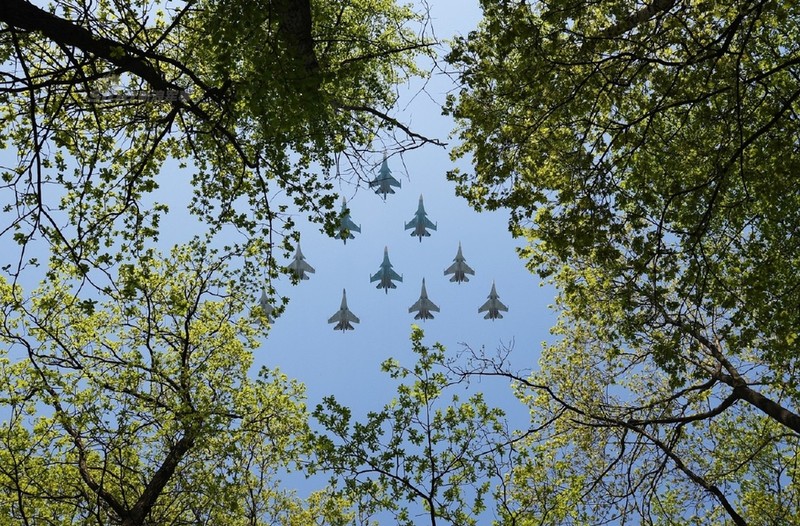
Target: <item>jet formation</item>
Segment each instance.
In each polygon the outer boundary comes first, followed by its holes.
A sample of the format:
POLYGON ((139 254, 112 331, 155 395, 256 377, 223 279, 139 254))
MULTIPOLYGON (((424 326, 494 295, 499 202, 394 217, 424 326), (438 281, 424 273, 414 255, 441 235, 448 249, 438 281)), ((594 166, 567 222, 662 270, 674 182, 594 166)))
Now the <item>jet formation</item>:
MULTIPOLYGON (((376 289, 382 289, 387 295, 389 289, 396 289, 395 281, 402 282, 404 278, 394 270, 388 256, 388 247, 385 247, 382 261, 377 272, 370 276, 370 283, 378 282, 376 289)), ((430 230, 436 231, 438 225, 430 221, 424 208, 423 196, 420 195, 417 211, 411 221, 405 223, 405 230, 412 229, 411 237, 418 236, 420 243, 423 237, 430 237, 430 230)), ((378 174, 368 185, 375 189, 375 193, 382 196, 385 201, 387 194, 395 194, 394 188, 401 187, 400 181, 392 177, 385 155, 378 174)), ((449 281, 457 283, 469 282, 467 275, 474 276, 476 272, 465 262, 460 241, 452 264, 444 272, 444 276, 452 275, 449 281)), ((414 319, 421 320, 434 319, 433 312, 440 312, 439 307, 428 298, 425 280, 423 277, 419 299, 408 309, 408 313, 416 313, 414 319)), ((346 200, 343 198, 335 237, 343 240, 345 246, 348 239, 355 239, 353 233, 361 233, 361 226, 354 223, 349 213, 346 200)), ((334 330, 355 330, 352 324, 361 322, 348 308, 345 289, 343 289, 342 302, 339 310, 328 320, 329 324, 335 323, 334 330)), ((484 319, 503 319, 501 312, 508 312, 508 307, 499 301, 494 280, 487 301, 478 309, 478 313, 486 312, 484 319)), ((309 280, 308 274, 315 273, 315 269, 307 262, 298 243, 294 257, 286 268, 298 280, 309 280)), ((268 321, 272 323, 274 310, 264 290, 258 302, 268 321)))

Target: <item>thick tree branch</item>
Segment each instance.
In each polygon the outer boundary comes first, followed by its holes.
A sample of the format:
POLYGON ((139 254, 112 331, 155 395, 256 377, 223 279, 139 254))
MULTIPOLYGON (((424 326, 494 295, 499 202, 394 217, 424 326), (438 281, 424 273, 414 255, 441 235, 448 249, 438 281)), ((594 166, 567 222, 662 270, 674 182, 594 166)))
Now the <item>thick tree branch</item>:
POLYGON ((739 398, 753 405, 778 422, 800 434, 800 416, 787 409, 744 384, 739 385, 730 377, 726 375, 720 375, 720 380, 733 387, 733 393, 739 398))
POLYGON ((272 4, 278 17, 279 32, 286 42, 291 53, 303 64, 304 74, 314 86, 318 87, 321 81, 320 74, 320 68, 315 51, 315 42, 312 35, 312 17, 310 0, 274 0, 272 4))
POLYGON ((124 518, 121 524, 123 526, 140 526, 144 524, 144 519, 153 507, 166 485, 172 477, 179 463, 193 446, 195 441, 195 432, 190 430, 176 443, 171 447, 166 457, 159 468, 154 474, 140 497, 124 518))
POLYGON ((733 392, 736 397, 749 403, 763 412, 767 415, 800 435, 800 416, 752 389, 731 362, 727 358, 722 351, 722 345, 719 341, 715 342, 701 333, 698 329, 671 316, 662 309, 662 314, 666 322, 684 331, 706 349, 721 365, 728 374, 722 373, 721 370, 713 374, 713 377, 733 388, 733 392))
POLYGON ((161 73, 139 55, 138 51, 130 45, 94 35, 87 29, 43 10, 24 0, 0 0, 0 21, 18 29, 39 32, 52 41, 64 45, 73 46, 104 59, 125 71, 132 73, 146 81, 157 90, 180 90, 180 87, 166 81, 161 73), (120 54, 121 49, 124 53, 120 54))

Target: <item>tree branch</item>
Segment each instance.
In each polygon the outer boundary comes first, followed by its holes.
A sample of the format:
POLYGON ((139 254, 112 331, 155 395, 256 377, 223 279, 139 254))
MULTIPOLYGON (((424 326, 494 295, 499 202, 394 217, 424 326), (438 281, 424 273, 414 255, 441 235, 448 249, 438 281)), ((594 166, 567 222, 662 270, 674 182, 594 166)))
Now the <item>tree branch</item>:
POLYGON ((195 432, 189 429, 180 440, 170 448, 169 452, 159 468, 154 474, 142 494, 124 518, 120 526, 141 526, 146 516, 150 511, 166 485, 172 477, 178 465, 189 450, 193 447, 195 440, 195 432))
POLYGON ((41 9, 24 0, 0 0, 0 21, 18 29, 39 32, 54 42, 76 47, 104 59, 125 71, 132 73, 145 80, 157 90, 180 90, 180 87, 166 81, 160 72, 145 60, 138 56, 140 52, 128 44, 93 35, 89 30, 41 9), (121 57, 118 49, 126 51, 121 57))

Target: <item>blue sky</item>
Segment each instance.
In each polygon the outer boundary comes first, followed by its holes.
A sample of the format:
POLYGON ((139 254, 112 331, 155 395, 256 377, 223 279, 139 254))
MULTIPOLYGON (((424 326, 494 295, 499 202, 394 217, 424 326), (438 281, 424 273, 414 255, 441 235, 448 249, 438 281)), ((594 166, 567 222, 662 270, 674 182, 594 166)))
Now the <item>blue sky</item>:
MULTIPOLYGON (((291 298, 285 312, 276 322, 256 357, 256 365, 275 366, 306 384, 311 407, 330 393, 354 410, 355 416, 380 407, 394 396, 395 385, 378 369, 381 362, 391 356, 410 366, 413 359, 409 339, 412 322, 424 328, 427 343, 442 342, 453 355, 465 344, 493 352, 502 343, 514 343, 513 367, 535 369, 542 341, 548 339, 554 317, 548 306, 553 300, 553 289, 541 287, 539 278, 528 272, 514 250, 523 241, 513 239, 507 229, 508 211, 475 213, 454 191, 454 184, 446 180, 446 172, 457 166, 468 172, 471 166, 463 160, 453 163, 448 154, 456 139, 449 137, 454 122, 440 114, 446 93, 454 88, 451 80, 440 73, 426 86, 426 94, 420 94, 405 104, 417 90, 412 86, 404 89, 408 93, 400 106, 407 108, 399 116, 419 133, 448 141, 448 149, 430 146, 388 159, 393 174, 403 186, 384 200, 370 189, 342 186, 340 191, 347 199, 353 221, 361 225, 362 233, 346 243, 328 237, 299 217, 302 252, 317 272, 294 287, 285 275, 274 284, 279 294, 291 298), (429 219, 439 228, 421 242, 403 227, 413 216, 422 193, 429 219), (395 271, 404 277, 388 294, 369 281, 381 262, 386 245, 395 271), (343 287, 347 290, 348 306, 361 321, 352 332, 335 331, 326 321, 339 307, 343 287), (452 262, 461 241, 466 262, 477 272, 468 283, 451 283, 442 273, 452 262), (429 297, 442 309, 433 320, 415 321, 407 309, 418 299, 424 277, 429 297), (501 301, 510 308, 502 320, 486 320, 476 311, 486 300, 494 279, 501 301)), ((481 14, 476 2, 437 0, 430 4, 435 32, 440 39, 467 32, 476 26, 481 14)), ((482 386, 495 399, 508 401, 508 386, 484 382, 482 386)), ((376 174, 381 158, 374 158, 376 174)))

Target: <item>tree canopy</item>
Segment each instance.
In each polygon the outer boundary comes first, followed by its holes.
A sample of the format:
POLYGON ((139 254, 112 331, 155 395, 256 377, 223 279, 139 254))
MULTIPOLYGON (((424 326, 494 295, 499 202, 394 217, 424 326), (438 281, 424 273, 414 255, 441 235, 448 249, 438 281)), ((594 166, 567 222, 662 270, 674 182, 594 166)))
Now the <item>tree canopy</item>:
POLYGON ((5 242, 0 280, 0 401, 3 411, 0 439, 0 513, 19 524, 340 524, 350 520, 349 503, 324 488, 303 499, 279 485, 281 474, 298 467, 311 447, 302 385, 273 369, 251 376, 252 352, 268 333, 268 314, 252 304, 256 289, 267 288, 279 269, 272 251, 298 237, 291 215, 303 212, 333 232, 335 184, 357 183, 371 167, 375 151, 394 153, 434 142, 395 119, 396 84, 421 73, 414 60, 431 49, 423 17, 389 0, 307 1, 52 2, 46 7, 24 0, 1 0, 0 5, 0 199, 0 238, 5 242), (176 220, 163 200, 177 201, 176 189, 187 190, 184 203, 196 221, 176 220), (158 241, 169 228, 170 243, 158 241))
POLYGON ((521 505, 545 524, 593 524, 635 515, 646 524, 795 523, 798 501, 796 464, 800 418, 798 333, 800 329, 800 192, 797 185, 800 81, 800 7, 787 2, 604 1, 484 2, 481 28, 456 41, 449 59, 460 72, 461 91, 449 101, 448 111, 457 118, 462 143, 455 156, 472 155, 474 172, 450 174, 462 194, 478 209, 510 208, 512 233, 530 240, 521 255, 533 270, 559 287, 559 342, 546 350, 538 372, 529 378, 512 374, 538 422, 553 422, 555 426, 531 439, 532 462, 514 473, 521 505))
POLYGON ((4 281, 1 338, 12 346, 0 361, 3 388, 0 400, 9 414, 3 425, 0 480, 0 510, 18 524, 190 524, 207 523, 250 524, 292 499, 277 489, 275 476, 281 468, 290 468, 304 446, 307 422, 302 387, 277 371, 263 370, 256 381, 249 376, 253 349, 259 346, 267 326, 240 314, 249 296, 242 288, 232 287, 228 270, 201 246, 176 248, 169 257, 154 257, 142 267, 125 266, 120 272, 120 286, 99 303, 78 300, 71 286, 79 277, 62 275, 27 294, 4 281))
POLYGON ((0 87, 0 145, 16 153, 16 164, 2 169, 7 219, 3 227, 23 246, 36 236, 46 239, 52 252, 86 268, 107 269, 125 253, 137 252, 159 233, 166 206, 159 204, 156 190, 169 184, 178 166, 188 168, 194 195, 185 202, 212 234, 227 228, 267 268, 274 269, 271 246, 294 232, 288 210, 298 210, 334 228, 334 181, 358 180, 373 161, 368 154, 377 150, 400 151, 431 142, 392 117, 397 83, 419 73, 414 58, 432 45, 420 27, 421 17, 389 0, 354 0, 346 2, 296 2, 283 0, 214 2, 192 0, 178 4, 110 2, 81 6, 55 1, 47 11, 25 0, 4 0, 0 6, 0 61, 3 65, 0 87))
POLYGON ((412 382, 398 384, 397 397, 380 410, 368 413, 366 422, 351 422, 351 411, 331 396, 318 405, 313 414, 323 430, 316 433, 316 468, 333 473, 331 484, 348 502, 352 502, 365 523, 374 515, 383 512, 390 513, 395 523, 404 526, 417 525, 421 519, 432 526, 437 524, 472 525, 480 523, 479 517, 487 507, 487 497, 506 470, 509 460, 509 438, 503 411, 488 404, 479 391, 463 401, 454 393, 448 401, 443 395, 458 379, 441 367, 445 360, 445 348, 438 343, 430 347, 423 345, 423 330, 412 325, 411 343, 418 362, 411 368, 402 366, 397 360, 389 359, 382 364, 382 370, 395 379, 412 382))
POLYGON ((800 193, 796 180, 800 123, 800 6, 773 1, 618 0, 484 1, 481 27, 455 41, 448 57, 461 85, 444 109, 456 118, 461 142, 453 156, 472 158, 474 171, 450 173, 458 190, 477 210, 508 208, 512 233, 529 241, 519 253, 531 270, 557 287, 560 320, 533 373, 509 368, 510 348, 493 357, 471 349, 458 360, 446 356, 442 345, 424 346, 418 328, 411 333, 418 364, 407 368, 390 359, 383 369, 401 382, 397 398, 359 423, 331 396, 312 413, 323 427, 312 433, 301 385, 270 368, 249 376, 253 350, 268 331, 268 314, 253 304, 253 294, 280 271, 272 252, 297 237, 290 213, 305 212, 333 233, 335 185, 359 180, 377 150, 400 151, 435 142, 395 119, 396 84, 421 72, 415 59, 432 52, 420 16, 390 0, 305 0, 53 3, 46 9, 25 0, 0 0, 0 135, 3 216, 0 237, 18 248, 3 254, 0 282, 0 383, 0 512, 21 524, 367 524, 384 511, 405 525, 422 513, 430 523, 475 524, 493 494, 497 523, 515 525, 678 524, 790 524, 800 522, 798 335, 800 327, 800 193), (482 396, 444 398, 450 387, 476 377, 507 378, 530 413, 530 426, 514 434, 482 396), (202 226, 168 249, 158 246, 170 213, 159 194, 176 188, 170 178, 191 174, 185 204, 202 226), (303 499, 280 486, 280 476, 310 460, 335 475, 331 485, 303 499))

